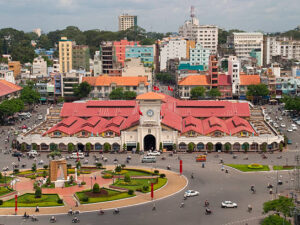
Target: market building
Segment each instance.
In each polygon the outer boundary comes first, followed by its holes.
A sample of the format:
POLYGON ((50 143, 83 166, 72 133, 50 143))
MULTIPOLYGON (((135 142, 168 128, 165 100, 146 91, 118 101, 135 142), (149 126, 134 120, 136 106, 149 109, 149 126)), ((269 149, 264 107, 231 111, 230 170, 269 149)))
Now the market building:
POLYGON ((280 145, 283 141, 283 137, 264 120, 262 109, 252 107, 248 102, 228 101, 213 101, 179 100, 164 94, 149 92, 137 96, 136 100, 123 100, 93 101, 65 103, 61 111, 55 111, 53 115, 48 115, 46 121, 27 133, 18 137, 18 143, 28 149, 34 148, 41 151, 45 151, 56 147, 62 150, 67 150, 69 144, 73 144, 76 150, 84 151, 88 148, 93 151, 108 150, 105 146, 109 146, 110 151, 117 151, 137 149, 144 150, 158 149, 162 148, 170 150, 186 151, 189 146, 193 146, 193 151, 257 151, 278 150, 280 145))

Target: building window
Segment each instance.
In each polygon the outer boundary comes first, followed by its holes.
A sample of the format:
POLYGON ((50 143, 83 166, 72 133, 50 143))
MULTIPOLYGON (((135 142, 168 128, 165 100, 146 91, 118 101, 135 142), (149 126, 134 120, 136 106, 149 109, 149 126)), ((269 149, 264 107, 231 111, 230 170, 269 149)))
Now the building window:
POLYGON ((55 133, 54 131, 54 136, 61 136, 61 132, 57 131, 55 133))

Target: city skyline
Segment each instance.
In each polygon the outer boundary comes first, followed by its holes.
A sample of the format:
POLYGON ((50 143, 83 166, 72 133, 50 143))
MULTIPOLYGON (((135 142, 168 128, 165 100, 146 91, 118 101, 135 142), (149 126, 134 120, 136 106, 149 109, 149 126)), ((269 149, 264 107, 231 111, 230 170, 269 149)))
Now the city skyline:
POLYGON ((118 31, 118 16, 123 13, 127 13, 138 16, 138 26, 145 28, 147 31, 166 32, 178 32, 178 28, 189 18, 190 5, 194 5, 196 10, 195 13, 201 24, 213 24, 225 29, 241 29, 247 31, 281 32, 293 29, 299 25, 300 15, 296 13, 300 7, 296 0, 288 0, 283 2, 278 0, 267 0, 262 2, 257 0, 243 1, 245 0, 213 0, 209 2, 202 0, 198 1, 192 0, 187 0, 183 1, 177 0, 172 1, 172 5, 166 0, 161 1, 155 0, 151 2, 144 0, 125 0, 127 1, 115 0, 112 2, 92 0, 85 1, 79 0, 56 0, 52 1, 48 0, 31 0, 21 1, 13 0, 8 2, 4 0, 0 0, 1 14, 0 28, 11 27, 28 32, 38 27, 42 29, 46 33, 53 30, 62 29, 70 25, 78 26, 82 30, 96 29, 118 31))

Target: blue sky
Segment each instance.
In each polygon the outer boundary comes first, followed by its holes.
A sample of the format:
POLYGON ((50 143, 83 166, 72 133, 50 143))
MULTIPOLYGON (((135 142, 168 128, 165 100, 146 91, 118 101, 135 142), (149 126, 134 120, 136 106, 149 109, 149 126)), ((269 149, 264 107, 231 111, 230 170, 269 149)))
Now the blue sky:
POLYGON ((292 29, 300 24, 300 7, 299 0, 0 0, 0 28, 11 27, 29 32, 35 28, 40 28, 46 32, 53 30, 64 28, 69 25, 74 25, 83 30, 93 29, 108 30, 116 31, 118 27, 118 15, 124 12, 138 16, 138 25, 144 28, 148 31, 156 31, 160 32, 177 31, 179 26, 183 24, 185 20, 189 18, 190 5, 194 5, 196 14, 201 24, 213 24, 226 29, 238 28, 248 31, 263 31, 267 32, 284 31, 292 29))

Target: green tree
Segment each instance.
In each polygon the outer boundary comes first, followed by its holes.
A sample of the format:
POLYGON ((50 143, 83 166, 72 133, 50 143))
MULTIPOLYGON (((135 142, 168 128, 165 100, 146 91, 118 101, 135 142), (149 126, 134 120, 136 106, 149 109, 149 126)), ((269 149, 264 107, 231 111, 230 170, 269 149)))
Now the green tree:
POLYGON ((20 99, 26 104, 31 105, 39 102, 40 98, 40 94, 35 90, 29 86, 26 86, 22 89, 20 99))
POLYGON ((38 48, 42 48, 47 50, 53 47, 53 45, 51 41, 48 37, 47 35, 43 34, 38 38, 37 46, 38 48))
POLYGON ((47 63, 47 67, 52 67, 53 65, 53 61, 51 60, 46 56, 42 56, 42 57, 47 63))
POLYGON ((200 86, 199 87, 195 87, 191 89, 191 97, 192 99, 196 99, 203 98, 205 94, 205 90, 206 91, 204 87, 200 86))
POLYGON ((104 151, 107 152, 111 150, 111 145, 109 143, 105 143, 104 146, 104 151))
POLYGON ((256 103, 258 101, 260 102, 262 98, 262 97, 270 95, 269 94, 269 90, 267 86, 268 85, 263 84, 259 84, 257 85, 250 85, 248 86, 246 95, 253 98, 253 102, 256 103))
POLYGON ((175 142, 173 145, 173 150, 177 150, 177 146, 175 142))
POLYGON ((131 181, 130 175, 129 174, 125 174, 124 178, 124 182, 130 183, 131 181))
POLYGON ((35 191, 35 198, 41 198, 42 196, 42 191, 40 187, 37 187, 35 191))
POLYGON ((213 145, 210 141, 207 145, 207 149, 211 152, 213 148, 213 145))
POLYGON ((211 88, 207 93, 208 96, 212 98, 216 98, 221 96, 221 93, 218 88, 211 88))
POLYGON ((136 97, 136 92, 132 91, 125 91, 123 94, 123 98, 121 99, 128 100, 134 100, 136 97))
POLYGON ((92 192, 95 193, 100 193, 100 188, 98 183, 96 183, 93 185, 93 189, 92 192))
POLYGON ((36 172, 37 168, 36 163, 33 163, 32 166, 31 170, 34 172, 36 172))
POLYGON ((22 40, 19 44, 14 45, 11 52, 11 57, 12 55, 13 60, 22 62, 21 63, 21 64, 28 63, 28 62, 32 63, 35 56, 35 53, 33 48, 30 44, 30 42, 22 40))
POLYGON ((91 143, 89 142, 90 143, 86 143, 86 151, 90 152, 92 147, 91 143))
POLYGON ((273 211, 278 213, 282 213, 284 216, 284 218, 293 216, 291 214, 291 208, 292 210, 295 206, 293 202, 293 199, 281 196, 277 199, 275 199, 264 203, 263 205, 263 209, 264 213, 269 213, 267 212, 273 211))
POLYGON ((119 100, 123 98, 123 89, 121 88, 117 88, 112 91, 111 92, 109 95, 109 98, 113 100, 119 100))
POLYGON ((246 153, 249 149, 249 144, 248 143, 244 143, 242 146, 242 147, 245 152, 246 153))
POLYGON ((125 143, 123 145, 123 151, 127 151, 127 147, 125 143))
POLYGON ((175 82, 175 77, 168 73, 157 73, 155 76, 158 81, 164 84, 174 84, 175 82))
POLYGON ((230 151, 231 147, 232 146, 228 143, 226 143, 225 146, 225 151, 228 152, 230 151))
POLYGON ((91 85, 90 84, 86 82, 83 82, 78 85, 74 85, 73 90, 75 96, 79 98, 84 98, 88 96, 92 89, 91 85))
POLYGON ((137 144, 136 151, 139 152, 140 150, 140 143, 138 141, 137 144))
POLYGON ((58 148, 57 144, 51 143, 50 146, 50 150, 53 151, 57 151, 58 149, 58 148))
POLYGON ((277 215, 270 215, 264 219, 263 220, 261 223, 261 225, 284 225, 282 224, 286 225, 290 225, 292 224, 288 222, 288 221, 281 217, 277 215))
POLYGON ((73 152, 75 147, 73 143, 69 143, 68 146, 68 152, 71 153, 73 152))
POLYGON ((188 151, 189 153, 193 152, 195 148, 195 144, 191 142, 191 143, 188 144, 188 151))
POLYGON ((163 149, 163 145, 161 141, 159 145, 159 150, 162 151, 163 149))
POLYGON ((151 45, 155 44, 155 40, 150 38, 146 38, 140 41, 141 46, 142 45, 151 45))
POLYGON ((115 168, 115 172, 118 173, 120 173, 122 171, 122 167, 119 165, 118 164, 115 168))

